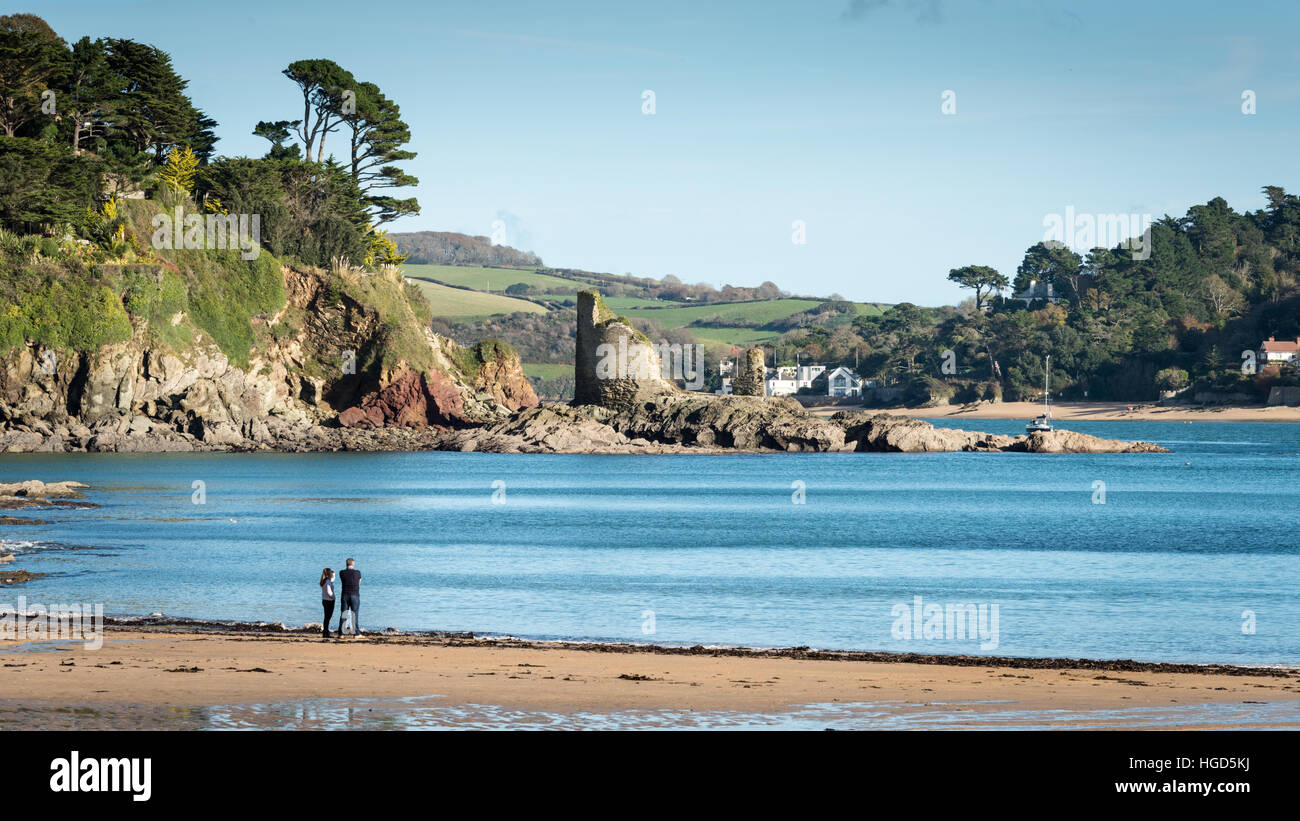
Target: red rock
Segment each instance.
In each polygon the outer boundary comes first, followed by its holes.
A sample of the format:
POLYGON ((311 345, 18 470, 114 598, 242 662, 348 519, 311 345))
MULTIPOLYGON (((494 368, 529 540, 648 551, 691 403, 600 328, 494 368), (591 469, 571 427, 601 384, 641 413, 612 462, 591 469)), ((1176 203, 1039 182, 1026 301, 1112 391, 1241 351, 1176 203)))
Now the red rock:
POLYGON ((366 395, 359 405, 345 410, 339 414, 338 421, 341 426, 353 428, 402 427, 420 428, 429 425, 458 425, 468 423, 464 415, 462 398, 455 382, 440 371, 432 371, 424 375, 412 370, 406 370, 377 394, 366 395))

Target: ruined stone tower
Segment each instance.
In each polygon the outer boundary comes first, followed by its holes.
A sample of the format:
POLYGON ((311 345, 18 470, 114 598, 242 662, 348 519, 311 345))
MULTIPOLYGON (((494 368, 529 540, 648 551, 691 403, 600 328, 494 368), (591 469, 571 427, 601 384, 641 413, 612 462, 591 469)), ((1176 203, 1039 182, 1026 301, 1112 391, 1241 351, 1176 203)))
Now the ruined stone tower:
POLYGON ((613 314, 596 290, 585 290, 578 293, 574 404, 598 405, 616 410, 625 408, 635 402, 678 392, 677 386, 663 378, 661 360, 652 342, 631 326, 630 322, 613 314))
POLYGON ((737 372, 732 382, 732 395, 747 396, 765 396, 765 364, 764 353, 761 348, 752 348, 746 351, 743 362, 739 363, 737 372))

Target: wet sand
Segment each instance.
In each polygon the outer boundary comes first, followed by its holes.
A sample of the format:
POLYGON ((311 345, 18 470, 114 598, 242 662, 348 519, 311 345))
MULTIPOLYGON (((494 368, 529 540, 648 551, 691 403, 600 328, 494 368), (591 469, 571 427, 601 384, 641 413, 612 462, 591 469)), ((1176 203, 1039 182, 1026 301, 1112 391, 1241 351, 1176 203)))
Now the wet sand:
MULTIPOLYGON (((505 640, 381 636, 328 642, 306 635, 110 628, 103 648, 89 651, 78 642, 0 643, 0 723, 7 727, 76 726, 75 710, 121 712, 117 720, 133 727, 132 709, 168 726, 157 709, 303 703, 320 699, 404 699, 435 697, 441 708, 462 708, 462 717, 484 708, 549 715, 548 726, 590 725, 590 714, 655 711, 694 716, 712 711, 776 716, 812 705, 885 705, 891 710, 922 710, 942 714, 959 711, 978 727, 982 711, 1002 725, 1035 724, 1048 710, 1054 727, 1094 727, 1098 710, 1111 716, 1103 726, 1127 726, 1126 712, 1197 709, 1177 725, 1183 728, 1243 726, 1233 713, 1257 704, 1279 711, 1251 726, 1300 727, 1300 671, 1040 660, 915 657, 909 662, 881 654, 809 654, 802 650, 766 652, 553 644, 505 640)), ((865 714, 849 726, 873 727, 873 719, 865 714)), ((690 726, 671 717, 665 726, 690 726)))

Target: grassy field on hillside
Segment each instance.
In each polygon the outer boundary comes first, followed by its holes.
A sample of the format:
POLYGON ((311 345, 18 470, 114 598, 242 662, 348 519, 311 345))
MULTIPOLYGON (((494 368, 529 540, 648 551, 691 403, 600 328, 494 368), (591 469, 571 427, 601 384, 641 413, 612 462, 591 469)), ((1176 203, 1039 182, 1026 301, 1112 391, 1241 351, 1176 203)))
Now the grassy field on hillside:
POLYGON ((512 284, 522 283, 546 290, 553 288, 564 288, 574 293, 581 288, 580 283, 558 277, 536 273, 532 270, 441 265, 405 264, 402 270, 407 276, 432 279, 449 284, 485 291, 490 287, 492 293, 500 294, 512 284))
POLYGON ((715 316, 731 319, 742 319, 759 325, 797 313, 814 308, 821 303, 817 300, 799 299, 783 299, 758 302, 703 304, 677 307, 680 303, 658 302, 652 300, 611 298, 606 300, 610 308, 619 314, 634 317, 652 319, 669 328, 684 326, 695 320, 715 316))
POLYGON ((738 346, 745 346, 774 340, 780 336, 779 332, 744 328, 726 328, 692 327, 688 329, 699 342, 706 344, 714 343, 738 346))
MULTIPOLYGON (((573 293, 587 286, 582 283, 529 270, 464 266, 409 264, 403 266, 403 273, 419 287, 433 306, 435 316, 458 318, 487 316, 520 311, 543 313, 543 308, 526 300, 505 296, 503 291, 512 284, 522 283, 542 289, 561 288, 573 293), (473 288, 473 292, 443 286, 438 283, 473 288)), ((716 316, 747 321, 759 325, 816 307, 822 300, 789 298, 759 302, 695 304, 631 297, 606 298, 610 308, 620 315, 654 320, 667 328, 683 327, 698 319, 716 316)), ((737 345, 750 344, 776 338, 779 333, 748 328, 703 328, 690 329, 701 341, 737 345)), ((858 303, 860 314, 879 314, 883 310, 874 304, 858 303)))
POLYGON ((565 377, 574 377, 574 366, 567 364, 543 363, 521 363, 525 374, 530 377, 544 379, 553 379, 565 377))
MULTIPOLYGON (((727 303, 693 305, 638 298, 616 298, 605 299, 610 308, 620 315, 655 320, 667 329, 686 326, 694 321, 715 316, 731 319, 741 319, 758 324, 763 324, 814 308, 821 304, 821 300, 799 299, 782 299, 759 302, 727 303)), ((689 331, 701 342, 741 346, 770 341, 780 336, 780 332, 755 328, 712 327, 690 326, 689 331)), ((858 314, 879 315, 884 311, 875 304, 858 303, 858 314)))
POLYGON ((528 301, 499 295, 450 287, 412 277, 411 281, 419 288, 432 308, 433 316, 461 318, 511 313, 521 311, 533 313, 546 313, 545 308, 528 301))

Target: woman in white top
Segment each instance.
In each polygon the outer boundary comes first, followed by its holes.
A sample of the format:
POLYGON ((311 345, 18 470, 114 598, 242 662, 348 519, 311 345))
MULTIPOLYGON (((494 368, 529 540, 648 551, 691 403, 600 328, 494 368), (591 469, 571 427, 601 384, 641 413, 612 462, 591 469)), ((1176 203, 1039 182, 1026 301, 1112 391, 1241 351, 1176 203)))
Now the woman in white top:
POLYGON ((327 567, 323 570, 320 581, 320 585, 324 616, 322 634, 325 639, 330 638, 329 624, 335 607, 335 599, 334 582, 335 574, 333 570, 327 567))

